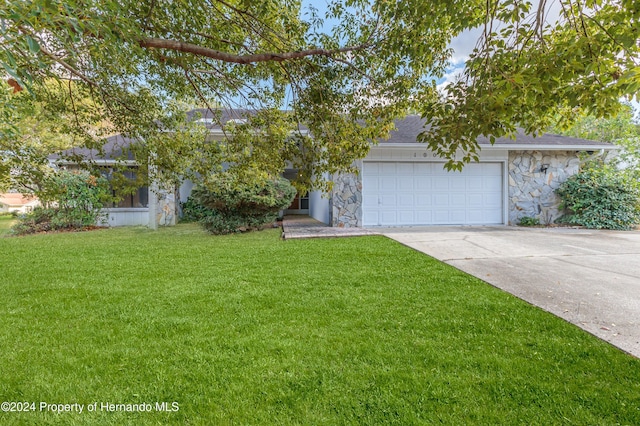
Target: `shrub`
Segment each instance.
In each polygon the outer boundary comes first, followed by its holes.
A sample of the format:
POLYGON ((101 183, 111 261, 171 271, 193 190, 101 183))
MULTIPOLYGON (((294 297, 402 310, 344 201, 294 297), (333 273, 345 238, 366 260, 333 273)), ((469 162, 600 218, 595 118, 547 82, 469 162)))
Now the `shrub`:
POLYGON ((610 229, 625 230, 630 229, 636 224, 640 222, 640 189, 635 181, 624 172, 618 170, 611 166, 602 164, 589 164, 583 170, 567 179, 556 191, 562 200, 562 207, 567 209, 569 213, 560 219, 561 221, 597 229, 610 229))
POLYGON ((181 222, 199 222, 206 218, 210 216, 214 216, 218 214, 217 212, 205 206, 200 204, 193 195, 188 198, 186 202, 182 204, 182 213, 181 222))
POLYGON ((522 226, 536 226, 540 224, 540 222, 538 218, 526 216, 520 219, 519 225, 522 226))
POLYGON ((279 211, 290 205, 296 193, 295 188, 284 178, 271 178, 258 176, 242 179, 230 173, 220 173, 212 176, 203 184, 193 189, 192 196, 196 204, 212 211, 200 220, 205 229, 215 234, 224 234, 259 229, 265 225, 274 222, 279 211))
POLYGON ((37 207, 31 212, 20 216, 18 221, 12 228, 13 233, 20 235, 23 235, 49 231, 52 229, 52 219, 55 214, 55 209, 37 207))
POLYGON ((14 233, 21 235, 52 230, 73 229, 80 229, 95 225, 102 214, 101 210, 105 202, 110 199, 107 180, 101 177, 96 177, 85 171, 77 172, 70 172, 62 170, 57 172, 46 181, 44 189, 37 194, 46 207, 34 209, 31 213, 21 216, 18 222, 13 228, 14 233))

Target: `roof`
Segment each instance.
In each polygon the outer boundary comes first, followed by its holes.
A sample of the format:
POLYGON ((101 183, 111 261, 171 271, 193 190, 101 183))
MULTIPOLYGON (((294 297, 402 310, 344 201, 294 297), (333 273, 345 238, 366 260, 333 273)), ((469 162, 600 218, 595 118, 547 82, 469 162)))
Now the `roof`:
MULTIPOLYGON (((135 161, 135 157, 129 147, 140 140, 135 138, 131 138, 121 134, 107 137, 101 152, 99 149, 79 148, 74 148, 48 156, 50 160, 65 163, 75 163, 74 158, 89 160, 96 162, 101 162, 112 163, 116 161, 135 161)), ((214 134, 224 134, 224 125, 230 122, 241 124, 250 117, 256 114, 256 110, 234 109, 226 109, 214 110, 203 108, 201 109, 194 109, 186 113, 188 121, 195 120, 202 123, 214 134)), ((299 125, 299 130, 304 131, 305 127, 299 125)))
POLYGON ((0 204, 6 205, 10 207, 21 207, 35 201, 38 201, 35 196, 27 195, 19 193, 2 193, 0 196, 0 204))
MULTIPOLYGON (((551 150, 564 149, 588 150, 607 149, 613 149, 615 146, 609 143, 565 136, 549 133, 545 133, 535 136, 526 134, 523 129, 518 128, 515 140, 507 137, 496 138, 493 146, 490 142, 489 138, 482 136, 477 139, 479 144, 483 149, 487 148, 508 149, 547 149, 551 150)), ((383 144, 408 144, 417 143, 417 136, 427 127, 426 120, 417 115, 410 115, 405 118, 395 121, 396 129, 390 132, 390 138, 379 142, 383 144)))
MULTIPOLYGON (((523 129, 518 129, 515 140, 505 137, 497 138, 494 144, 490 143, 489 138, 482 136, 478 138, 479 145, 484 149, 511 149, 530 150, 534 149, 557 150, 587 150, 614 149, 614 145, 608 143, 547 133, 534 136, 526 134, 523 129)), ((95 161, 113 162, 119 160, 136 161, 133 153, 127 148, 137 140, 123 135, 117 135, 107 138, 103 148, 104 156, 96 149, 76 148, 50 156, 50 160, 66 160, 71 162, 74 156, 95 161)), ((249 117, 256 114, 256 110, 230 109, 213 110, 204 108, 187 111, 187 119, 201 122, 213 133, 224 134, 224 125, 230 122, 242 123, 249 117)), ((418 115, 410 115, 405 118, 396 120, 395 125, 395 130, 391 131, 389 139, 380 141, 380 144, 416 144, 418 135, 428 126, 426 120, 418 115)), ((306 130, 305 126, 299 126, 299 130, 306 130)))
MULTIPOLYGON (((242 124, 249 118, 257 114, 257 110, 239 109, 221 109, 213 110, 205 108, 200 108, 187 112, 187 117, 189 121, 194 120, 204 123, 208 129, 213 131, 218 130, 223 130, 224 125, 231 122, 242 124)), ((304 131, 309 129, 302 125, 298 125, 298 130, 304 131)))
POLYGON ((135 157, 129 148, 136 140, 119 134, 107 138, 102 150, 103 154, 97 149, 81 148, 74 148, 49 156, 49 160, 68 160, 73 163, 73 156, 87 160, 109 161, 124 160, 134 161, 135 157))
POLYGON ((194 109, 186 113, 188 121, 195 120, 204 124, 209 130, 217 129, 221 129, 226 123, 231 122, 242 123, 248 118, 256 114, 256 110, 236 109, 225 109, 227 108, 213 110, 205 108, 201 108, 197 109, 194 109))

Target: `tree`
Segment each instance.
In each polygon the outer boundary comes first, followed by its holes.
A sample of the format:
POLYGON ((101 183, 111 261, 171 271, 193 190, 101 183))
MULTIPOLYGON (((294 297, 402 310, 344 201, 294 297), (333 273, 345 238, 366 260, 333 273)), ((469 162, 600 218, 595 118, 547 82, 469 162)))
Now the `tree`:
MULTIPOLYGON (((117 130, 142 139, 153 160, 162 163, 164 154, 214 163, 229 158, 239 172, 251 169, 281 171, 288 160, 299 168, 298 188, 318 185, 323 174, 348 170, 354 159, 365 157, 371 142, 389 134, 394 120, 411 109, 421 111, 434 124, 420 137, 436 152, 450 159, 449 168, 457 168, 476 157, 478 135, 497 137, 512 133, 518 124, 531 133, 546 128, 560 109, 565 120, 581 107, 601 117, 616 111, 619 96, 634 94, 640 86, 638 32, 640 9, 635 0, 562 0, 559 20, 547 24, 548 4, 542 0, 534 11, 529 2, 517 0, 445 0, 438 1, 330 0, 325 14, 296 0, 169 0, 69 1, 36 0, 7 2, 0 8, 1 64, 20 86, 37 94, 48 79, 72 79, 105 108, 99 110, 117 130), (263 111, 248 123, 240 139, 204 156, 193 153, 197 138, 190 136, 181 141, 163 137, 156 120, 163 115, 169 100, 204 104, 239 105, 263 111), (485 29, 460 79, 440 94, 436 88, 437 78, 444 73, 451 55, 449 44, 453 37, 480 25, 485 29), (308 127, 314 139, 295 132, 298 122, 308 127)), ((176 129, 183 128, 178 119, 171 121, 176 129)))
POLYGON ((577 116, 573 123, 569 127, 565 128, 556 126, 549 129, 552 132, 568 136, 611 143, 619 143, 631 139, 640 137, 640 129, 634 119, 632 106, 629 104, 623 104, 620 109, 619 113, 608 118, 598 118, 591 115, 585 115, 577 116))
POLYGON ((607 162, 622 170, 627 179, 640 184, 640 128, 634 119, 632 106, 628 104, 623 104, 619 113, 609 118, 599 118, 589 115, 579 116, 571 126, 567 128, 552 127, 551 131, 570 136, 612 143, 618 146, 620 150, 616 152, 614 158, 608 158, 607 162))

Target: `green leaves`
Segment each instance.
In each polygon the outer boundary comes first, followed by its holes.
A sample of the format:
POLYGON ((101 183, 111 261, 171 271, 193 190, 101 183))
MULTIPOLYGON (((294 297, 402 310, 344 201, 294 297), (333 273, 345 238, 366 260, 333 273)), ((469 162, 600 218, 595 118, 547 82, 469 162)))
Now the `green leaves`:
POLYGON ((634 225, 640 223, 640 187, 628 178, 628 174, 611 166, 598 163, 591 163, 579 173, 568 178, 555 192, 561 197, 563 205, 570 213, 561 219, 566 222, 596 229, 615 229, 624 230, 633 229, 634 225))
POLYGON ((486 35, 471 56, 460 80, 448 86, 439 101, 424 106, 422 114, 430 119, 432 126, 421 138, 433 145, 445 145, 439 150, 454 162, 455 154, 473 153, 477 147, 474 142, 478 136, 506 136, 518 126, 530 133, 545 131, 552 123, 573 121, 583 111, 598 117, 615 115, 620 109, 619 98, 636 96, 640 87, 636 73, 640 48, 638 44, 639 13, 636 6, 605 1, 595 2, 592 7, 586 8, 574 3, 570 9, 564 9, 556 24, 550 26, 544 22, 546 9, 529 10, 530 5, 520 2, 503 1, 494 3, 498 12, 487 11, 486 35), (503 23, 498 35, 495 30, 496 19, 513 24, 507 26, 503 23))
POLYGON ((292 202, 296 194, 295 188, 284 178, 266 176, 254 171, 253 176, 239 176, 235 173, 225 172, 210 175, 206 177, 204 183, 195 187, 190 198, 192 207, 197 211, 200 223, 210 232, 217 234, 224 234, 257 229, 275 221, 279 211, 288 207, 292 202))
POLYGON ((40 46, 38 42, 32 37, 28 35, 25 38, 27 42, 30 52, 36 54, 40 51, 40 46))
MULTIPOLYGON (((531 132, 544 130, 558 118, 558 111, 587 110, 600 117, 616 112, 620 96, 635 96, 640 88, 637 69, 639 12, 634 1, 596 1, 585 7, 573 2, 555 24, 547 25, 545 2, 537 10, 528 2, 512 0, 443 0, 435 1, 331 0, 323 13, 296 0, 229 1, 170 0, 68 1, 33 0, 0 6, 0 29, 3 42, 0 61, 7 73, 41 99, 49 81, 81 81, 95 104, 92 114, 85 114, 72 89, 63 104, 73 117, 63 126, 66 133, 78 138, 73 143, 95 147, 100 139, 89 130, 95 122, 108 123, 111 133, 123 133, 145 140, 140 161, 154 151, 155 161, 173 181, 190 170, 231 163, 239 170, 257 168, 272 175, 289 163, 300 170, 297 188, 324 187, 321 176, 348 170, 355 160, 366 155, 370 144, 387 136, 394 120, 410 111, 420 111, 432 124, 419 139, 450 161, 449 167, 457 169, 477 157, 477 136, 506 136, 520 126, 531 132), (163 128, 177 131, 174 141, 160 136, 155 122, 174 113, 170 105, 178 103, 186 108, 217 106, 265 111, 260 124, 236 129, 226 151, 205 148, 175 120, 163 128), (445 73, 451 56, 450 40, 461 32, 484 25, 484 31, 460 78, 439 94, 432 83, 445 73), (297 153, 287 141, 299 122, 307 126, 314 140, 297 135, 297 153), (294 111, 284 119, 281 109, 294 111)), ((60 111, 60 100, 50 96, 45 109, 60 111)))

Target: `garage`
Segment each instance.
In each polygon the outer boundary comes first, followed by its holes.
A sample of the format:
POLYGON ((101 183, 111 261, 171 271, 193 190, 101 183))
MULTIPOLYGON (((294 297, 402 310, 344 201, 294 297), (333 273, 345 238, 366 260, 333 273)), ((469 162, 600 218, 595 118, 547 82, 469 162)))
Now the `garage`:
POLYGON ((504 224, 503 191, 503 163, 499 162, 472 163, 465 166, 462 172, 447 172, 440 162, 395 162, 372 161, 363 163, 362 178, 362 226, 459 225, 504 224))

